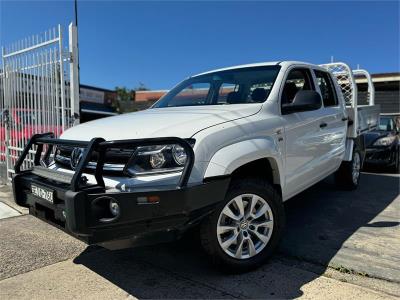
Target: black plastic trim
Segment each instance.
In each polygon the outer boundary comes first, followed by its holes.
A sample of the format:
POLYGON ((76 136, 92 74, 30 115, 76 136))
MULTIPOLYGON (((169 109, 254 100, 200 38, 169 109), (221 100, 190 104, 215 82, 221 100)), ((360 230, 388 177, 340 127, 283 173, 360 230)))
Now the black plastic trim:
POLYGON ((13 177, 13 185, 15 201, 20 205, 29 208, 31 214, 65 231, 69 234, 84 241, 89 244, 98 244, 105 243, 109 245, 122 240, 129 241, 129 246, 136 246, 138 238, 141 240, 140 244, 161 242, 164 236, 171 232, 177 232, 171 236, 177 238, 182 233, 199 222, 214 210, 217 204, 224 200, 230 181, 230 177, 223 177, 196 185, 188 186, 178 189, 174 186, 162 188, 156 188, 131 192, 103 192, 100 188, 76 192, 69 189, 69 185, 57 184, 53 181, 42 178, 29 171, 23 171, 13 177), (102 209, 98 210, 96 204, 103 197, 115 199, 120 207, 120 216, 107 222, 103 222, 102 218, 107 216, 102 209), (54 191, 54 199, 53 203, 37 197, 31 193, 31 184, 40 185, 47 189, 54 191), (159 202, 152 204, 142 204, 139 199, 151 196, 159 196, 159 202), (165 233, 160 235, 155 233, 165 233))

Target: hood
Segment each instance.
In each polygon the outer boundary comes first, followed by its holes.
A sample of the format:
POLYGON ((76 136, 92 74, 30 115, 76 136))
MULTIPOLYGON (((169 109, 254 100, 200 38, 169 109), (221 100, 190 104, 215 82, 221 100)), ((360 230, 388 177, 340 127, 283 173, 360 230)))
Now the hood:
POLYGON ((134 139, 144 138, 167 137, 173 136, 183 138, 189 138, 202 129, 252 115, 258 112, 261 108, 263 104, 243 104, 212 106, 196 106, 161 108, 148 109, 143 111, 119 115, 100 119, 75 126, 65 131, 60 137, 64 139, 81 140, 87 141, 95 137, 101 137, 107 140, 134 139))

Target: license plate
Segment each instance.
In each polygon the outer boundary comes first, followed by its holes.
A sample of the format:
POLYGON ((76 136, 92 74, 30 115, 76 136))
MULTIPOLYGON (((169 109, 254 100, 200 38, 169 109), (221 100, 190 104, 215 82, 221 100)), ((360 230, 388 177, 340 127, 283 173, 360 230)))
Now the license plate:
POLYGON ((31 187, 31 191, 33 195, 43 199, 51 203, 54 203, 54 191, 41 187, 32 184, 31 187))

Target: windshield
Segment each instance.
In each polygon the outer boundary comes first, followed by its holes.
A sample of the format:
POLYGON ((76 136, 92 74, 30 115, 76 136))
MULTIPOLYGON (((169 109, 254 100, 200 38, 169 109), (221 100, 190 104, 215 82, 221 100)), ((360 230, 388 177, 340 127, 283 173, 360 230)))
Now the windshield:
POLYGON ((153 105, 153 108, 187 106, 212 105, 227 105, 249 103, 263 103, 268 97, 279 71, 280 66, 263 66, 261 67, 253 67, 214 72, 189 78, 178 85, 153 105))
POLYGON ((392 131, 394 127, 394 122, 392 118, 390 117, 382 117, 382 116, 380 117, 379 130, 386 131, 392 131))

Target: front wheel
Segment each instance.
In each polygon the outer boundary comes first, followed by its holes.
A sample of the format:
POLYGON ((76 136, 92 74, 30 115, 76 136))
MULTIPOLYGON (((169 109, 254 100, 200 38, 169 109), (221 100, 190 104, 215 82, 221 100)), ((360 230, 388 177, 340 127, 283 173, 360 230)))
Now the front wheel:
POLYGON ((361 155, 360 150, 354 149, 352 160, 347 162, 348 161, 342 162, 342 163, 339 169, 335 174, 335 181, 337 185, 345 189, 349 190, 353 190, 357 188, 359 184, 362 160, 361 159, 361 155))
POLYGON ((273 187, 268 183, 260 179, 244 179, 232 182, 225 199, 209 217, 203 221, 201 228, 201 238, 202 244, 207 253, 211 256, 214 262, 225 268, 225 270, 236 272, 244 272, 255 268, 261 265, 273 252, 277 246, 283 230, 284 224, 284 210, 281 197, 273 187))

